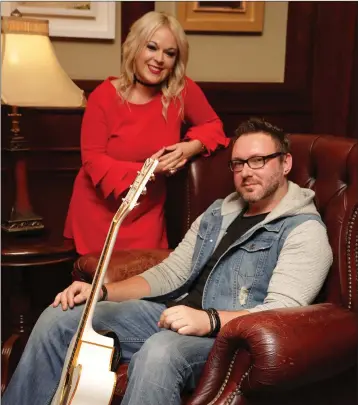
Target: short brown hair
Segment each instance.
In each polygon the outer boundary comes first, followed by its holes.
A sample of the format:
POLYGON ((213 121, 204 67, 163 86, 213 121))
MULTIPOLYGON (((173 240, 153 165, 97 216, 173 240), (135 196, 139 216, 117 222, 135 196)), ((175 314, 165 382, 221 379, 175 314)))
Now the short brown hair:
POLYGON ((250 118, 249 120, 241 123, 235 132, 234 144, 238 138, 244 135, 261 132, 271 136, 278 148, 278 152, 289 153, 290 151, 290 145, 289 140, 286 133, 280 128, 266 121, 262 118, 250 118))

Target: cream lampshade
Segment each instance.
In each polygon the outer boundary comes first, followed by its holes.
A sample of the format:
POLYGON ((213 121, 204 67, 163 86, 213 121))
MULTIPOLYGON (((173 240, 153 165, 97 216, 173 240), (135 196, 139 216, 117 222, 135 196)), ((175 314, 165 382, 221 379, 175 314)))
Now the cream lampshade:
POLYGON ((7 232, 27 232, 44 228, 42 218, 33 212, 31 204, 29 200, 26 177, 27 173, 25 157, 23 152, 29 149, 26 141, 20 133, 19 121, 21 116, 18 112, 18 107, 77 108, 85 107, 86 101, 83 91, 70 79, 57 60, 54 50, 49 38, 49 21, 24 18, 16 9, 10 17, 2 17, 1 40, 2 67, 1 72, 1 103, 11 106, 11 113, 8 114, 12 124, 10 143, 4 150, 14 153, 15 191, 15 199, 9 219, 2 224, 2 229, 7 232))
POLYGON ((2 80, 1 98, 3 103, 20 107, 84 107, 85 101, 82 90, 70 79, 57 60, 54 50, 49 38, 49 24, 47 20, 26 19, 21 17, 11 16, 13 17, 2 17, 1 40, 2 63, 1 82, 2 80))

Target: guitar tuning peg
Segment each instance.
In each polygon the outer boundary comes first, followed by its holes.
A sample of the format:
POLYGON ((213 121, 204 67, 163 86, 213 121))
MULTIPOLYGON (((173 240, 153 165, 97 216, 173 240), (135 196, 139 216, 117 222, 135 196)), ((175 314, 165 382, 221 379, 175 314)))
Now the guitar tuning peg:
POLYGON ((137 171, 138 176, 141 172, 139 171, 137 171))
POLYGON ((149 180, 151 181, 155 181, 155 174, 153 174, 151 175, 149 180))
POLYGON ((146 195, 147 193, 147 189, 148 188, 144 187, 141 193, 141 195, 146 195))
POLYGON ((134 206, 134 208, 140 205, 141 204, 137 202, 134 206))

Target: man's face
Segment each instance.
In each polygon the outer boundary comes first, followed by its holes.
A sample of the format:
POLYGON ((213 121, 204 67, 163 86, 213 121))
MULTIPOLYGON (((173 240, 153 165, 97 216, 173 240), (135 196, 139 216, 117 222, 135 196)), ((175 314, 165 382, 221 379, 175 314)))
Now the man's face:
MULTIPOLYGON (((267 159, 265 164, 262 168, 254 169, 250 168, 246 162, 241 172, 234 172, 234 181, 236 189, 247 203, 254 203, 268 198, 272 196, 282 187, 286 185, 286 176, 290 170, 292 161, 290 154, 267 159)), ((253 133, 251 134, 243 135, 235 142, 232 153, 232 160, 236 159, 245 160, 253 157, 270 155, 279 151, 277 146, 271 136, 263 133, 253 133)))

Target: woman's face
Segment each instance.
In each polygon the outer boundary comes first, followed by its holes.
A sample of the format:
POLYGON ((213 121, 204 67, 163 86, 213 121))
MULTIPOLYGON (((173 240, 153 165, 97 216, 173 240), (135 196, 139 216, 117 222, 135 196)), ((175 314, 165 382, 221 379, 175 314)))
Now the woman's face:
POLYGON ((171 31, 168 27, 162 27, 155 31, 154 33, 143 49, 137 57, 135 64, 136 69, 135 73, 140 80, 152 84, 160 83, 168 77, 175 64, 178 52, 178 48, 177 43, 171 31))

